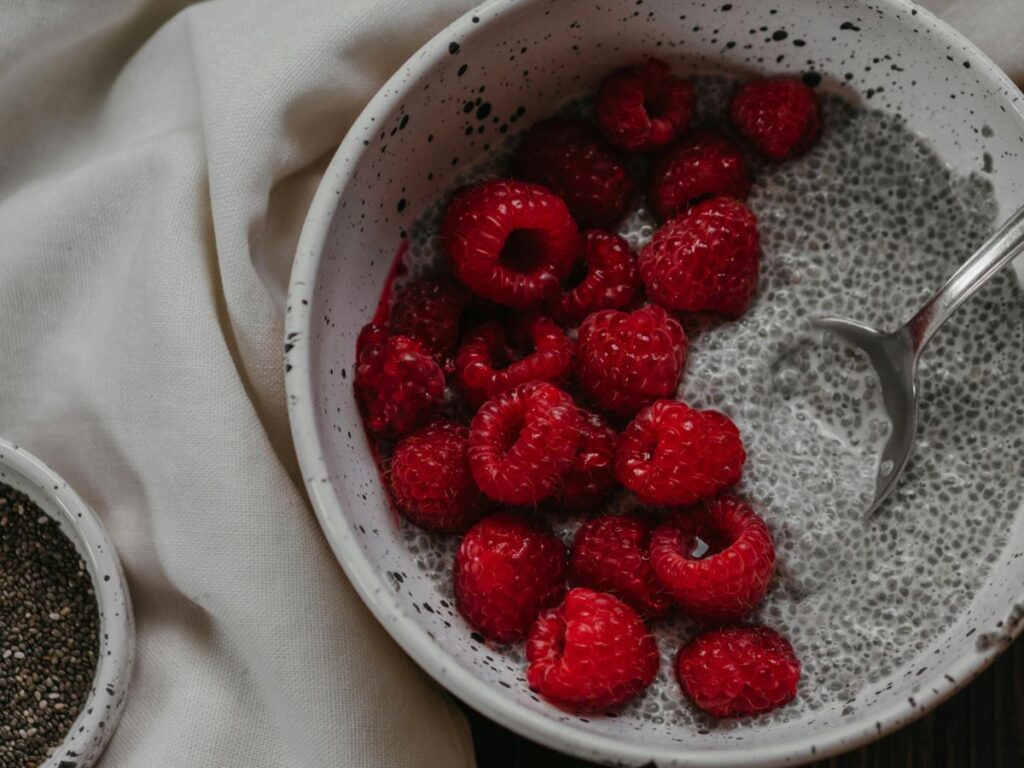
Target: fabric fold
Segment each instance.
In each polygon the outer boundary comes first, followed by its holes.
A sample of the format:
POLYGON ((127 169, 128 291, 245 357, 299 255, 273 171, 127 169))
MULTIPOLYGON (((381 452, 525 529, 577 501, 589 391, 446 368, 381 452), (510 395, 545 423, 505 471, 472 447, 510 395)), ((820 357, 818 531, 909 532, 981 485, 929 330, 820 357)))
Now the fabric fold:
POLYGON ((460 768, 474 765, 468 727, 455 704, 400 651, 357 598, 329 549, 299 484, 284 405, 281 306, 293 252, 306 207, 329 158, 364 104, 401 61, 471 3, 216 1, 183 8, 177 2, 102 0, 85 5, 18 0, 5 6, 0 47, 0 433, 48 460, 93 505, 107 525, 126 567, 138 618, 138 662, 125 716, 101 764, 112 767, 244 766, 248 768, 316 765, 460 768))

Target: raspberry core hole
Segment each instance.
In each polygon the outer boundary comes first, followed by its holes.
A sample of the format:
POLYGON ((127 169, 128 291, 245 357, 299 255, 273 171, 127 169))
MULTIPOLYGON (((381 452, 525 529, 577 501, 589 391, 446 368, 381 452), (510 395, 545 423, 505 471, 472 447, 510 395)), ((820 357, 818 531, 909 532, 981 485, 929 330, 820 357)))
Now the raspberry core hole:
POLYGON ((730 546, 731 542, 718 531, 702 531, 701 533, 690 535, 681 549, 687 558, 693 560, 703 560, 719 554, 730 546))
POLYGON ((664 90, 660 88, 653 89, 649 88, 645 89, 644 102, 644 108, 649 118, 653 120, 662 117, 666 108, 666 102, 664 90))
POLYGON ((508 335, 507 342, 490 350, 490 360, 493 370, 502 370, 536 352, 537 348, 535 343, 529 332, 524 329, 514 327, 508 335))
POLYGON ((491 349, 489 354, 489 358, 491 365, 494 370, 503 370, 513 363, 521 359, 521 355, 516 354, 516 350, 509 344, 505 344, 491 349))
POLYGON ((528 274, 534 271, 541 262, 540 255, 542 248, 535 231, 527 229, 518 229, 511 232, 506 239, 499 256, 499 263, 505 268, 517 273, 528 274))
POLYGON ((503 456, 508 453, 517 442, 525 425, 525 414, 521 411, 517 411, 510 415, 509 419, 501 425, 501 429, 500 433, 496 435, 496 443, 503 456))

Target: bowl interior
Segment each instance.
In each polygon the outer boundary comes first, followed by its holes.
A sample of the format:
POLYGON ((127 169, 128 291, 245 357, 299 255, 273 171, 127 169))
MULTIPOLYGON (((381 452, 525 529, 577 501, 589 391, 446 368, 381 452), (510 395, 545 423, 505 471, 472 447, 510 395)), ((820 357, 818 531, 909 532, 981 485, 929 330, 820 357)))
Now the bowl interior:
POLYGON ((96 597, 99 617, 98 662, 91 690, 65 740, 41 768, 67 768, 70 764, 83 768, 92 764, 99 756, 116 727, 123 709, 131 675, 134 644, 134 629, 132 611, 120 562, 112 545, 95 514, 82 498, 45 464, 19 447, 0 439, 0 482, 26 495, 46 514, 59 525, 61 531, 74 545, 89 572, 96 597))
POLYGON ((344 143, 326 176, 301 241, 289 305, 289 398, 297 449, 322 524, 353 582, 399 642, 433 674, 476 707, 535 738, 587 757, 633 763, 738 765, 783 763, 841 750, 905 722, 968 681, 1020 627, 1007 624, 1024 584, 1024 516, 1018 514, 986 582, 946 631, 925 638, 925 650, 910 664, 870 686, 854 699, 758 729, 728 724, 710 729, 679 728, 668 702, 653 700, 618 718, 580 718, 556 710, 527 691, 521 660, 492 650, 472 637, 452 605, 450 594, 429 576, 441 556, 406 533, 391 511, 363 430, 351 387, 356 334, 374 313, 380 291, 413 223, 453 187, 461 172, 519 128, 545 116, 566 99, 596 86, 606 72, 650 54, 670 62, 678 72, 819 73, 822 87, 900 117, 959 173, 979 172, 992 183, 1002 219, 1024 196, 1024 119, 1018 110, 1019 92, 974 49, 924 11, 895 0, 876 4, 801 0, 712 2, 698 6, 661 0, 535 2, 492 2, 466 17, 418 53, 373 102, 344 143))

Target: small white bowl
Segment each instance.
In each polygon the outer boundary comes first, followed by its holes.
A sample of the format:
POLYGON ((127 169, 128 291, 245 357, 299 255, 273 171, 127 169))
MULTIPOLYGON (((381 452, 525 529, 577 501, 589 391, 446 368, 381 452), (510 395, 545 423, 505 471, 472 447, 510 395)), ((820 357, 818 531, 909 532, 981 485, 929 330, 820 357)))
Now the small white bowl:
POLYGON ((597 85, 605 73, 650 54, 665 59, 679 72, 724 70, 730 74, 816 72, 826 76, 820 87, 840 90, 885 112, 898 114, 959 174, 988 170, 1002 217, 1024 201, 1024 116, 1021 93, 993 63, 958 33, 909 0, 709 0, 701 3, 666 0, 491 0, 459 19, 417 52, 383 87, 355 123, 324 175, 303 228, 292 273, 286 320, 286 383, 294 442, 312 503, 336 556, 359 593, 390 634, 429 674, 478 711, 529 738, 585 758, 624 765, 690 766, 768 766, 796 764, 851 749, 908 723, 971 681, 1024 626, 1024 552, 1024 514, 1018 514, 984 584, 947 628, 927 638, 928 647, 846 707, 841 702, 766 728, 725 727, 700 733, 636 716, 584 719, 563 713, 532 695, 523 682, 523 664, 474 641, 439 583, 422 565, 434 555, 413 550, 392 516, 351 390, 354 352, 358 330, 371 319, 392 262, 412 224, 451 188, 489 142, 497 146, 508 132, 548 114, 563 101, 597 85))
POLYGON ((67 736, 41 768, 88 768, 96 762, 117 726, 123 711, 133 666, 135 633, 131 603, 119 558, 101 523, 91 508, 68 484, 40 459, 6 440, 0 439, 0 482, 25 494, 46 514, 58 524, 63 534, 69 538, 85 563, 93 584, 99 614, 98 661, 91 690, 67 736))

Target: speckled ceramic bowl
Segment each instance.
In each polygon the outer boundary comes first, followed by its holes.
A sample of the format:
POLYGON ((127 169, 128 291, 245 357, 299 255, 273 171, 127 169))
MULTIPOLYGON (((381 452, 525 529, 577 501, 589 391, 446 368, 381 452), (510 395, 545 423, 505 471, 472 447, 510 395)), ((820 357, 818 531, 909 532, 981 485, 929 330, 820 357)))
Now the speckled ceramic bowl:
POLYGON ((73 543, 84 561, 92 580, 99 612, 98 664, 90 693, 66 738, 40 768, 87 768, 96 762, 117 726, 122 713, 133 666, 135 633, 131 604, 119 558, 102 525, 91 508, 67 483, 42 461, 22 448, 0 439, 0 482, 28 495, 60 528, 73 543))
POLYGON ((533 697, 523 683, 523 668, 475 641, 434 580, 419 567, 390 511, 362 428, 351 385, 356 334, 372 315, 390 266, 410 227, 493 140, 517 126, 545 115, 566 98, 593 87, 613 68, 651 53, 671 62, 678 71, 821 73, 821 88, 840 90, 879 109, 899 114, 959 173, 984 172, 991 181, 1003 216, 1024 200, 1024 120, 1020 93, 984 54, 929 13, 904 0, 710 0, 701 3, 670 0, 492 0, 453 24, 412 57, 373 99, 342 144, 327 171, 305 223, 293 271, 287 312, 287 387, 294 438, 307 487, 325 533, 353 584, 395 640, 444 686, 484 714, 533 739, 586 758, 623 765, 730 766, 795 764, 843 751, 904 725, 966 685, 1021 631, 1024 618, 1024 515, 1018 515, 988 579, 952 625, 928 640, 926 651, 855 699, 766 727, 678 728, 656 710, 614 718, 574 718, 533 697))

